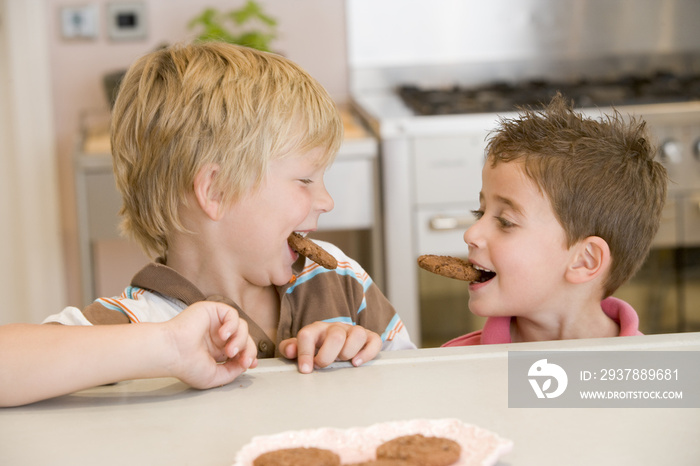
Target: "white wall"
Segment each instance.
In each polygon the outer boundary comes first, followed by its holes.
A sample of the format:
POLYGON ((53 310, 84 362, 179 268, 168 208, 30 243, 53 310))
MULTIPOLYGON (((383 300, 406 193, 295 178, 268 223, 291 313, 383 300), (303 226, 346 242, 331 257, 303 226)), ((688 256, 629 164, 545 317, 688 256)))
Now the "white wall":
POLYGON ((19 321, 40 322, 45 316, 58 310, 65 302, 64 273, 58 214, 58 195, 51 101, 48 44, 45 25, 46 5, 42 0, 0 0, 0 294, 3 303, 0 309, 0 324, 19 321))

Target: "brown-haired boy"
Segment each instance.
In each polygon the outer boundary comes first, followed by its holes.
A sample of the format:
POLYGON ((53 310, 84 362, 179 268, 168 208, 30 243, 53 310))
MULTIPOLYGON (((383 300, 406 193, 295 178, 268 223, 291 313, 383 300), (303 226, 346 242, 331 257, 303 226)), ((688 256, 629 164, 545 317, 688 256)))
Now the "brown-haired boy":
POLYGON ((469 283, 469 308, 474 314, 488 318, 483 330, 450 340, 445 346, 638 335, 638 315, 630 305, 610 295, 632 276, 645 260, 658 226, 668 187, 665 167, 653 159, 654 153, 644 123, 633 119, 627 123, 618 112, 598 120, 587 118, 577 112, 558 94, 541 112, 525 108, 514 119, 502 119, 499 127, 490 137, 482 179, 479 210, 474 212, 478 221, 463 234, 469 249, 469 261, 484 272, 481 281, 469 283))

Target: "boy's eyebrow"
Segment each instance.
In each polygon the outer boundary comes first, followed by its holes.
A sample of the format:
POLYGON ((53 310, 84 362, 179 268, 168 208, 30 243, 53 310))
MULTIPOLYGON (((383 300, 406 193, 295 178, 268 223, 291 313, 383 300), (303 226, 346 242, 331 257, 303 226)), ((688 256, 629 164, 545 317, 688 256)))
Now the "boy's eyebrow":
POLYGON ((517 203, 511 199, 500 196, 496 196, 496 200, 507 205, 508 206, 516 213, 522 215, 523 213, 522 207, 517 203))

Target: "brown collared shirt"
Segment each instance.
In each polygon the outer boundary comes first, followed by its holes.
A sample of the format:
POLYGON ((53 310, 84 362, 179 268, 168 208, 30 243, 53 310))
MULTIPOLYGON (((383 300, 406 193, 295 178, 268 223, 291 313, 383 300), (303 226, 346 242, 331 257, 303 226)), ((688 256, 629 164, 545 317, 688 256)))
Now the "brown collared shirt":
POLYGON ((70 307, 44 321, 72 325, 89 325, 167 321, 195 302, 206 300, 225 302, 237 309, 241 317, 247 321, 250 333, 257 346, 259 358, 279 356, 276 347, 282 340, 296 336, 301 328, 316 321, 339 322, 362 326, 379 334, 383 342, 383 350, 415 349, 398 314, 369 276, 359 264, 330 243, 319 242, 323 248, 338 258, 338 268, 329 271, 302 257, 294 265, 294 276, 288 285, 276 287, 280 300, 280 314, 276 342, 271 341, 250 315, 236 303, 224 296, 206 296, 193 284, 173 269, 161 263, 150 263, 137 273, 120 297, 98 299, 83 310, 70 307))

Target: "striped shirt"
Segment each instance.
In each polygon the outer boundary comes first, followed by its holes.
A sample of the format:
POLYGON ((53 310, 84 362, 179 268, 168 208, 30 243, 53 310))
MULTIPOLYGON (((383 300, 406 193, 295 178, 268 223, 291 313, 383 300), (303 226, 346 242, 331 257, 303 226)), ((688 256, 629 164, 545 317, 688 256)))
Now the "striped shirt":
POLYGON ((277 356, 276 347, 282 340, 296 336, 300 329, 314 322, 339 322, 361 326, 375 332, 381 336, 384 350, 412 349, 416 348, 396 311, 363 268, 334 245, 326 242, 316 242, 338 260, 338 267, 330 271, 302 257, 293 265, 294 276, 286 286, 276 287, 280 298, 280 315, 276 342, 271 341, 250 316, 233 301, 221 296, 206 296, 194 285, 174 270, 160 263, 150 263, 135 275, 131 283, 119 297, 99 298, 83 310, 73 307, 66 307, 61 313, 50 316, 44 322, 53 322, 68 325, 86 325, 146 322, 161 322, 171 319, 188 306, 202 300, 222 301, 233 306, 248 323, 250 333, 258 348, 258 358, 277 356))

